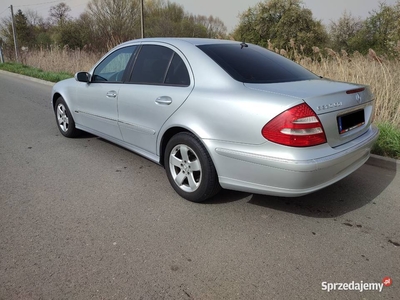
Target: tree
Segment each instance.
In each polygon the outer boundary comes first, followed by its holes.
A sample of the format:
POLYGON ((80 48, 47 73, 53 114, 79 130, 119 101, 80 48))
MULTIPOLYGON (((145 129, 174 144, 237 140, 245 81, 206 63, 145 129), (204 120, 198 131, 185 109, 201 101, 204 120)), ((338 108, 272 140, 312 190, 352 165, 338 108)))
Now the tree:
MULTIPOLYGON (((19 47, 26 47, 31 48, 35 43, 35 38, 29 25, 26 17, 22 11, 18 10, 16 14, 14 15, 16 34, 19 47)), ((11 17, 3 18, 0 28, 0 36, 2 36, 4 51, 6 57, 12 59, 14 55, 14 40, 12 26, 12 21, 11 17)))
POLYGON ((8 45, 14 45, 12 27, 12 22, 11 17, 7 17, 2 19, 2 22, 0 26, 0 36, 2 37, 3 43, 3 44, 8 45))
POLYGON ((205 27, 199 19, 206 18, 205 16, 198 15, 188 14, 182 24, 181 29, 181 35, 185 37, 195 37, 204 38, 209 37, 206 26, 205 27))
POLYGON ((211 38, 224 37, 226 34, 226 28, 223 22, 218 18, 211 16, 208 17, 200 15, 195 16, 184 11, 184 7, 175 3, 171 3, 170 1, 158 0, 147 0, 145 8, 145 36, 150 37, 170 36, 181 37, 207 37, 211 38))
POLYGON ((305 52, 312 53, 312 46, 320 46, 325 44, 328 40, 328 36, 325 28, 320 21, 318 21, 313 18, 311 10, 302 7, 302 2, 299 0, 266 0, 250 8, 241 14, 239 24, 233 33, 234 39, 258 44, 265 47, 271 42, 276 47, 281 49, 290 48, 291 40, 302 46, 305 52))
POLYGON ((48 22, 45 22, 44 18, 35 11, 29 9, 25 11, 25 15, 27 20, 27 23, 30 29, 32 37, 32 41, 31 48, 38 47, 49 46, 52 42, 49 30, 51 26, 48 22))
POLYGON ((390 56, 398 55, 395 50, 397 43, 400 39, 400 1, 397 1, 396 5, 391 6, 381 3, 378 10, 374 10, 364 22, 363 27, 353 39, 354 47, 362 53, 367 53, 370 48, 374 49, 378 54, 390 56))
POLYGON ((43 27, 45 26, 45 22, 42 16, 40 16, 37 12, 30 9, 27 9, 25 12, 26 19, 29 26, 38 27, 43 27))
POLYGON ((134 0, 90 0, 87 6, 86 13, 90 18, 92 23, 92 31, 103 51, 106 50, 118 44, 131 39, 138 38, 140 35, 140 13, 139 2, 134 0))
POLYGON ((62 47, 68 45, 69 48, 74 49, 78 48, 81 49, 86 46, 88 47, 94 43, 95 43, 95 39, 93 39, 92 25, 92 21, 86 13, 82 13, 78 19, 70 20, 65 23, 62 27, 58 29, 57 43, 62 47))
POLYGON ((145 36, 148 37, 173 36, 181 36, 181 25, 184 21, 186 17, 185 12, 182 6, 178 4, 169 2, 170 1, 157 0, 159 1, 147 1, 145 7, 145 36))
MULTIPOLYGON (((70 49, 83 48, 98 52, 104 52, 122 42, 140 37, 140 9, 138 0, 89 0, 85 12, 78 18, 73 18, 69 16, 70 7, 63 2, 51 7, 49 11, 49 16, 46 22, 37 12, 29 10, 24 13, 20 10, 16 16, 17 30, 21 46, 36 47, 45 47, 52 44, 62 47, 68 45, 70 49)), ((226 36, 226 27, 220 19, 212 16, 193 15, 186 12, 182 6, 167 0, 145 0, 145 37, 152 37, 172 36, 181 37, 199 37, 220 38, 226 36)), ((4 49, 13 49, 13 37, 10 17, 2 20, 0 27, 0 34, 3 38, 4 49)))
POLYGON ((66 21, 70 19, 70 17, 68 13, 72 10, 71 9, 66 3, 62 2, 57 5, 53 6, 50 7, 49 11, 50 19, 52 23, 52 24, 62 26, 66 21))
MULTIPOLYGON (((32 28, 29 26, 27 18, 24 13, 20 10, 18 10, 14 17, 15 21, 16 33, 19 46, 24 47, 31 47, 35 44, 35 39, 33 35, 32 28)), ((8 25, 8 30, 9 32, 8 36, 11 36, 12 30, 11 24, 8 25)))
POLYGON ((208 38, 222 38, 226 37, 226 35, 227 29, 222 20, 221 20, 217 17, 210 16, 208 17, 200 15, 199 15, 195 17, 194 22, 199 25, 204 26, 202 27, 206 28, 208 38))
POLYGON ((35 46, 39 48, 42 47, 47 47, 51 45, 53 41, 52 40, 50 34, 46 31, 42 31, 44 32, 38 32, 36 36, 36 42, 35 46))
POLYGON ((353 52, 358 49, 354 49, 354 42, 353 44, 354 39, 363 27, 363 21, 359 18, 354 17, 349 13, 345 11, 338 21, 334 22, 332 20, 330 27, 330 38, 332 43, 331 48, 337 51, 344 50, 351 52, 353 52))

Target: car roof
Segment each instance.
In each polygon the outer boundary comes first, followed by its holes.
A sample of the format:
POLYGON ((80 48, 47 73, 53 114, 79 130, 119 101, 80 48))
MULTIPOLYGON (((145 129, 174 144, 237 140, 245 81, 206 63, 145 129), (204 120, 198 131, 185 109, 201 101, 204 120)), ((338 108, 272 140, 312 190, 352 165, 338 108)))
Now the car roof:
POLYGON ((176 43, 185 42, 197 46, 201 45, 218 44, 236 44, 241 42, 236 41, 219 39, 201 38, 180 38, 166 37, 162 37, 160 38, 149 38, 137 39, 129 41, 123 44, 131 43, 136 42, 134 43, 141 42, 164 42, 172 44, 176 43))

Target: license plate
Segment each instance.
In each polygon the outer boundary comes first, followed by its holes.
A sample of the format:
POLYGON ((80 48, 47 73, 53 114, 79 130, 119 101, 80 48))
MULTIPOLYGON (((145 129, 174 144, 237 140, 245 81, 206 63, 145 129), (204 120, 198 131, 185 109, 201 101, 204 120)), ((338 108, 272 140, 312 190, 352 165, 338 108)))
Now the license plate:
POLYGON ((359 110, 345 115, 339 116, 337 118, 339 133, 342 134, 348 132, 365 124, 365 121, 364 110, 359 110))

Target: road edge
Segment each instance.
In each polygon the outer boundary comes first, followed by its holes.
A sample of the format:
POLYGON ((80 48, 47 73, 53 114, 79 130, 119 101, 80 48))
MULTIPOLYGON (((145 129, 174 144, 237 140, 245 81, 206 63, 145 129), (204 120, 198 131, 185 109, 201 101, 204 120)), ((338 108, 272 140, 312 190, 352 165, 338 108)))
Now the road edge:
POLYGON ((400 170, 400 160, 398 160, 373 154, 371 154, 370 157, 366 163, 370 165, 382 168, 393 171, 400 170))
MULTIPOLYGON (((400 171, 400 160, 398 160, 381 156, 375 155, 376 154, 371 154, 369 159, 368 159, 366 163, 370 165, 386 169, 396 171, 398 168, 400 171)), ((1 73, 21 78, 35 82, 44 84, 49 86, 53 86, 55 83, 35 78, 27 76, 2 70, 0 70, 0 74, 1 73)))
POLYGON ((55 83, 53 82, 48 81, 32 77, 16 73, 5 71, 0 69, 0 74, 3 74, 12 76, 25 79, 30 81, 39 83, 50 86, 54 86, 55 83))

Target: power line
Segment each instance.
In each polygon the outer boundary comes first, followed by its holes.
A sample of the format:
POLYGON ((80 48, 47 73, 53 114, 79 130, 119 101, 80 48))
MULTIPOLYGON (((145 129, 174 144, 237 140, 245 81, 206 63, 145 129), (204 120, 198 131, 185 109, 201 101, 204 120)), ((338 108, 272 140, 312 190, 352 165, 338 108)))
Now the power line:
POLYGON ((70 9, 82 6, 86 6, 88 4, 86 3, 79 3, 81 4, 77 4, 69 7, 72 8, 70 9))
MULTIPOLYGON (((60 2, 60 0, 55 0, 51 1, 43 2, 38 3, 22 5, 14 6, 14 8, 20 9, 18 8, 28 7, 39 6, 49 4, 60 2)), ((78 4, 74 4, 76 0, 64 0, 64 4, 65 3, 68 5, 70 3, 74 6, 69 5, 70 8, 73 8, 85 5, 87 4, 87 1, 83 1, 85 2, 83 3, 79 0, 78 4), (80 2, 82 3, 79 3, 80 2)), ((39 12, 42 11, 42 7, 44 9, 46 9, 42 6, 39 10, 39 12)), ((1 12, 4 13, 4 12, 5 11, 1 12)))
MULTIPOLYGON (((14 8, 18 8, 17 9, 25 7, 30 7, 43 5, 50 4, 58 2, 60 2, 60 0, 52 0, 54 1, 49 1, 37 3, 14 6, 14 8)), ((84 1, 84 3, 83 4, 81 0, 64 0, 67 4, 71 3, 73 5, 68 7, 73 8, 80 7, 86 5, 88 1, 84 1), (78 1, 78 3, 75 2, 78 1)), ((0 12, 0 16, 4 14, 10 7, 6 7, 3 11, 0 12)), ((43 9, 47 9, 44 6, 42 10, 42 8, 39 9, 39 12, 43 12, 43 9)))
POLYGON ((16 6, 16 8, 25 7, 36 6, 45 4, 49 4, 57 2, 59 2, 59 0, 55 0, 57 1, 53 1, 38 3, 34 4, 22 5, 16 6))
POLYGON ((0 13, 0 15, 1 15, 8 10, 8 7, 0 13))

